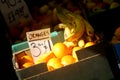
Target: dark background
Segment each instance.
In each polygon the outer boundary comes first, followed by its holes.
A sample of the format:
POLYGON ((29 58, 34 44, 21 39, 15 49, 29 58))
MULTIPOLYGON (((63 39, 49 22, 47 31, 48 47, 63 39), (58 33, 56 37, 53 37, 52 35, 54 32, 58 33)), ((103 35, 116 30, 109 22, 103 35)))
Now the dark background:
POLYGON ((89 21, 96 31, 96 32, 103 33, 104 34, 104 38, 109 41, 110 41, 114 34, 115 29, 118 27, 120 27, 120 7, 117 8, 103 12, 99 13, 89 17, 88 18, 89 21))

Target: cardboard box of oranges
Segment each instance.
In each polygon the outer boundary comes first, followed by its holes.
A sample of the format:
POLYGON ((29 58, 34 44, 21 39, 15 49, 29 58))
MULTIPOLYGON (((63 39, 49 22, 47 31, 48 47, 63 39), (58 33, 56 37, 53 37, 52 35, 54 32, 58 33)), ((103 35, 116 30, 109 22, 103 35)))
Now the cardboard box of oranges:
MULTIPOLYGON (((69 48, 65 46, 62 42, 63 41, 57 41, 54 45, 52 49, 52 51, 46 53, 42 58, 38 59, 38 63, 37 61, 36 64, 33 64, 32 59, 31 60, 29 49, 25 49, 18 52, 13 55, 17 58, 15 58, 13 59, 20 63, 17 65, 18 63, 14 63, 15 65, 16 72, 20 80, 59 80, 91 80, 95 79, 100 80, 109 80, 114 78, 114 77, 111 70, 107 59, 105 55, 103 54, 109 54, 108 49, 112 50, 111 46, 110 48, 108 48, 110 45, 103 42, 101 42, 97 44, 94 45, 93 43, 87 43, 87 46, 84 45, 85 47, 81 49, 80 47, 69 47, 69 48)), ((83 42, 81 40, 82 45, 79 46, 83 46, 83 42)))
MULTIPOLYGON (((111 45, 107 44, 103 42, 92 46, 76 51, 78 59, 78 61, 74 63, 70 62, 73 63, 68 65, 63 66, 64 62, 65 63, 67 63, 63 61, 63 62, 62 65, 61 64, 60 62, 59 64, 59 59, 55 58, 52 58, 49 63, 51 63, 51 65, 56 62, 56 67, 55 64, 54 65, 54 67, 50 67, 50 71, 46 71, 26 78, 23 80, 109 80, 114 79, 114 76, 110 67, 108 60, 105 55, 109 53, 109 48, 110 50, 110 51, 114 52, 113 47, 112 49, 111 45), (59 67, 61 66, 62 66, 63 67, 59 67), (55 68, 57 69, 52 69, 55 68), (53 62, 52 64, 52 60, 53 62)), ((68 56, 66 58, 69 59, 72 57, 68 56)), ((65 57, 64 59, 63 59, 64 61, 65 57)))

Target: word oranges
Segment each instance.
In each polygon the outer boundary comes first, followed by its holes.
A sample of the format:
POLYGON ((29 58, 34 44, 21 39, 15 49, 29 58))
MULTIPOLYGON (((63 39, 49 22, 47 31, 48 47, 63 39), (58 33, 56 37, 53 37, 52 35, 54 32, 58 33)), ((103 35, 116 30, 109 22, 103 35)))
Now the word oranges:
POLYGON ((57 43, 53 45, 55 46, 52 47, 52 51, 57 58, 61 58, 66 55, 70 54, 69 49, 64 43, 60 42, 57 43))

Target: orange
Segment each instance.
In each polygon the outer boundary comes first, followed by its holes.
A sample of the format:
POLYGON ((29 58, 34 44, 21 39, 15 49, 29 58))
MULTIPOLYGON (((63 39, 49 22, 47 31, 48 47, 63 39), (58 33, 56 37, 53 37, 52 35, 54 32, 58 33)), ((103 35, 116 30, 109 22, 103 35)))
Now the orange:
POLYGON ((24 62, 29 62, 33 63, 33 59, 32 56, 26 55, 25 55, 21 57, 21 62, 26 63, 24 62))
POLYGON ((72 56, 76 59, 76 63, 78 61, 78 57, 77 56, 76 51, 83 49, 82 48, 78 46, 77 46, 75 47, 74 47, 72 51, 72 56))
POLYGON ((22 68, 24 64, 25 66, 28 65, 27 63, 35 64, 34 63, 32 56, 28 55, 23 55, 19 60, 19 64, 18 62, 19 68, 22 68), (25 65, 25 63, 26 63, 26 64, 25 65))
POLYGON ((63 43, 61 42, 57 42, 59 43, 55 43, 52 48, 52 51, 56 57, 61 58, 66 55, 70 54, 69 48, 63 43))
POLYGON ((71 47, 68 47, 68 51, 69 55, 72 55, 72 51, 74 47, 73 46, 69 46, 71 47))
POLYGON ((56 57, 49 59, 48 63, 47 61, 47 66, 49 71, 60 68, 64 65, 61 64, 61 60, 58 58, 54 58, 56 57))
POLYGON ((72 55, 66 55, 61 58, 61 62, 64 66, 75 63, 75 57, 74 59, 72 55))
POLYGON ((15 60, 18 64, 20 66, 24 63, 21 61, 21 57, 25 56, 27 54, 24 52, 22 52, 18 54, 15 54, 15 60))
POLYGON ((84 48, 94 45, 95 43, 91 41, 92 42, 87 42, 84 47, 84 48))
POLYGON ((33 65, 33 63, 29 62, 27 62, 23 64, 22 67, 23 68, 27 68, 33 65))

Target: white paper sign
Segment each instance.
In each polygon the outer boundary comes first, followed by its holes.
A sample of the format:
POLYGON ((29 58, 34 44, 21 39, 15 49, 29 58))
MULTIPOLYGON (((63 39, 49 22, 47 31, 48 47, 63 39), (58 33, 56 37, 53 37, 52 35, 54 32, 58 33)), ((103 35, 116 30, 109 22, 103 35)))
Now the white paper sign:
POLYGON ((50 28, 48 28, 46 29, 39 30, 28 32, 26 33, 28 42, 30 49, 31 52, 34 60, 34 62, 36 62, 39 56, 43 55, 46 51, 51 51, 51 46, 52 48, 53 44, 50 37, 50 28))
POLYGON ((2 14, 4 18, 6 23, 7 23, 7 25, 11 27, 12 26, 17 24, 18 23, 18 19, 23 17, 24 18, 28 20, 31 20, 32 18, 28 8, 25 2, 23 1, 25 0, 0 0, 0 9, 2 14))

